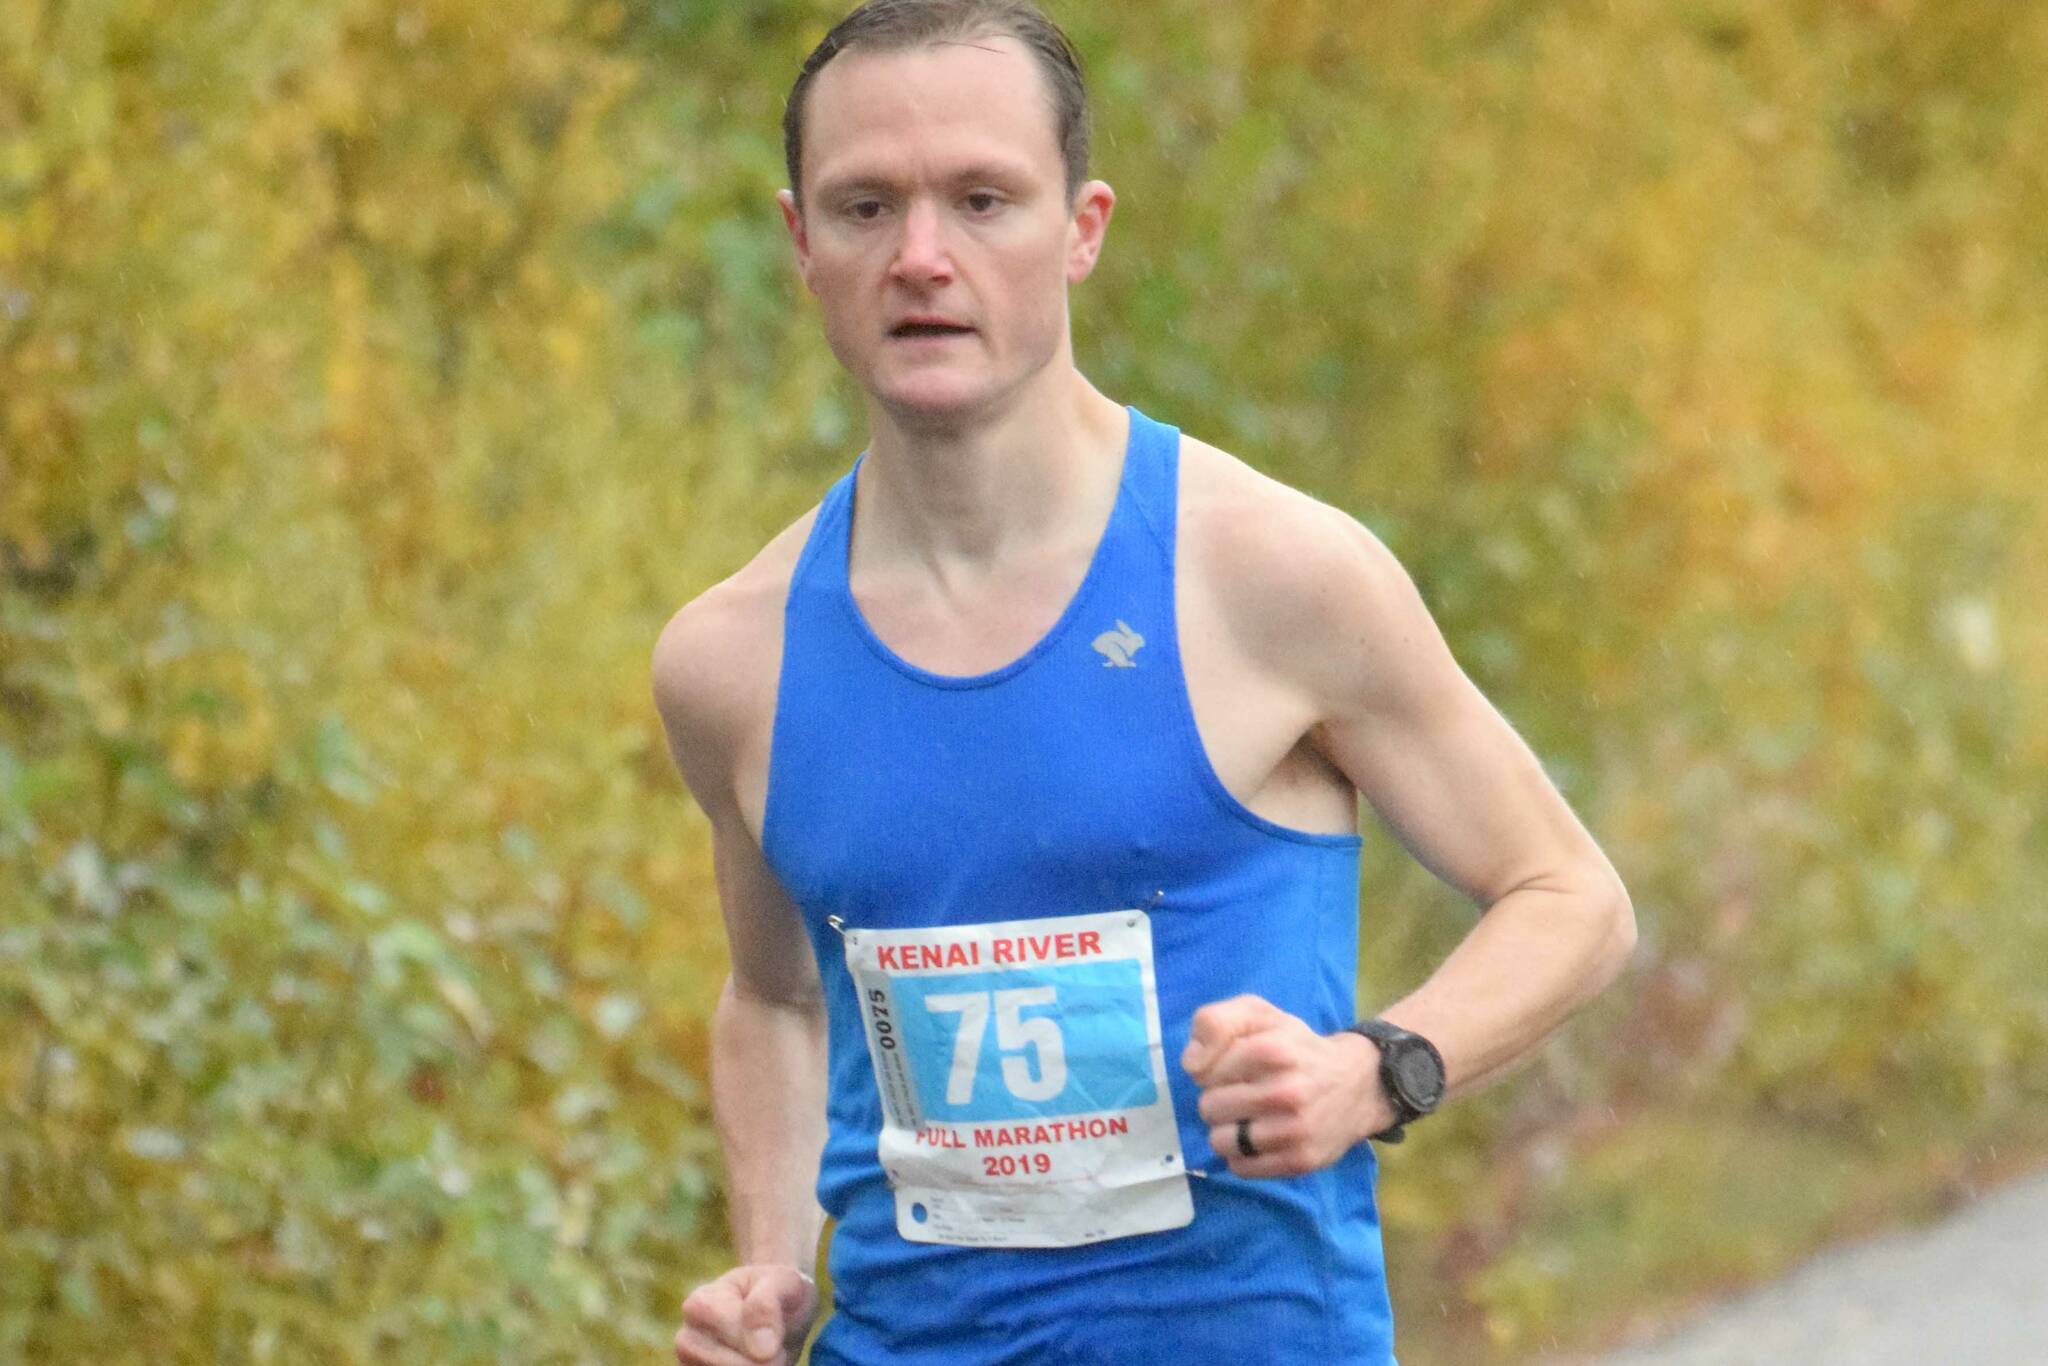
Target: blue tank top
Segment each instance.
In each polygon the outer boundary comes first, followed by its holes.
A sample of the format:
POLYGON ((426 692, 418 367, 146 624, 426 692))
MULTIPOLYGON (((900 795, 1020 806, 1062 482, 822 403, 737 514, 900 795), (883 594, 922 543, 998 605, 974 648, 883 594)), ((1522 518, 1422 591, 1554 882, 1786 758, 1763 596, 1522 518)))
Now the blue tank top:
MULTIPOLYGON (((836 1225, 829 1253, 835 1310, 813 1347, 813 1363, 1113 1363, 1124 1366, 1187 1350, 1206 1360, 1389 1364, 1392 1336, 1369 1144, 1360 1144, 1330 1168, 1295 1179, 1240 1180, 1213 1151, 1180 1057, 1197 1007, 1249 991, 1331 1033, 1355 1019, 1359 838, 1292 830, 1254 814, 1223 787, 1199 739, 1178 656, 1174 595, 1179 432, 1131 410, 1119 494, 1086 576, 1057 623, 1018 660, 979 677, 936 675, 897 656, 867 626, 850 592, 847 565, 860 462, 825 496, 790 583, 763 836, 766 860, 800 909, 820 968, 829 1027, 829 1130, 816 1193, 836 1225), (1183 1226, 1059 1248, 958 1246, 907 1239, 877 1145, 885 1113, 845 934, 1091 915, 1133 908, 1149 917, 1158 1040, 1193 1205, 1183 1226)), ((1018 1055, 1018 1079, 1043 1080, 1046 1061, 1018 1055)))

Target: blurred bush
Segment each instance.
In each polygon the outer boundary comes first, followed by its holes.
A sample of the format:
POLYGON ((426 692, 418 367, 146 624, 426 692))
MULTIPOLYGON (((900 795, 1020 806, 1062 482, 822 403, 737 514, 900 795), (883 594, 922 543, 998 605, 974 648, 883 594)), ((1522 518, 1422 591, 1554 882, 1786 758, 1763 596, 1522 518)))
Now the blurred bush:
MULTIPOLYGON (((212 6, 34 0, 0 10, 0 1356, 40 1361, 609 1360, 665 1349, 678 1294, 724 1254, 702 1077, 705 1017, 723 967, 703 826, 678 798, 645 690, 646 653, 666 614, 804 509, 860 444, 860 413, 789 276, 776 213, 781 96, 836 4, 431 1, 212 6)), ((1532 742, 1629 879, 1645 927, 1641 969, 1522 1078, 1443 1117, 1382 1184, 1406 1333, 1465 1358, 1515 1352, 1626 1302, 1761 1271, 1854 1207, 1857 1173, 1954 1157, 2035 1117, 2048 1085, 2048 739, 2040 431, 2048 406, 2048 102, 2027 75, 2048 59, 2048 11, 1989 0, 1612 5, 1166 0, 1137 12, 1056 4, 1089 58, 1099 102, 1098 168, 1121 192, 1107 261, 1077 298, 1082 363, 1103 387, 1357 513, 1414 571, 1468 669, 1532 742)), ((1369 847, 1365 972, 1374 1001, 1414 983, 1471 918, 1379 836, 1369 847)))

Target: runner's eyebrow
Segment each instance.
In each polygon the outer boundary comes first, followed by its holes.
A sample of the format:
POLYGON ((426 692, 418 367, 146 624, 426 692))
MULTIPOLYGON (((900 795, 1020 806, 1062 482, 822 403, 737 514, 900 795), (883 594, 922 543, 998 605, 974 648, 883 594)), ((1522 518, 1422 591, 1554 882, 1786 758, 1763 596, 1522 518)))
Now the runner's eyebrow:
POLYGON ((1006 187, 1014 186, 1026 178, 1026 173, 1018 167, 1000 162, 971 163, 954 173, 949 182, 956 186, 991 184, 1006 187))
MULTIPOLYGON (((945 177, 943 183, 955 190, 990 185, 1013 193, 1028 176, 1016 166, 998 162, 979 162, 963 166, 945 177)), ((887 195, 901 192, 901 183, 876 174, 856 174, 823 181, 813 195, 822 200, 842 200, 861 195, 887 195)))
POLYGON ((892 193, 896 187, 888 181, 873 177, 853 177, 822 183, 815 192, 816 197, 822 199, 842 199, 865 195, 877 195, 892 193))

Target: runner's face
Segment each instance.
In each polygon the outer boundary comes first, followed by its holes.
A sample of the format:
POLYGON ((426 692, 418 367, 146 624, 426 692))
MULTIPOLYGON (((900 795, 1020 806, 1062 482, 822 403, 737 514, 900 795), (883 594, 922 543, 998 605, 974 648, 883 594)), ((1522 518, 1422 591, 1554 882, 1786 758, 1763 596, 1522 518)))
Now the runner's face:
POLYGON ((983 411, 1014 393, 1067 352, 1067 287, 1092 269, 1113 200, 1107 187, 1093 181, 1069 206, 1047 85, 1029 53, 1014 39, 995 38, 894 52, 843 54, 818 74, 807 110, 802 214, 786 191, 782 203, 805 284, 819 300, 828 340, 841 363, 881 405, 901 415, 943 419, 983 411))

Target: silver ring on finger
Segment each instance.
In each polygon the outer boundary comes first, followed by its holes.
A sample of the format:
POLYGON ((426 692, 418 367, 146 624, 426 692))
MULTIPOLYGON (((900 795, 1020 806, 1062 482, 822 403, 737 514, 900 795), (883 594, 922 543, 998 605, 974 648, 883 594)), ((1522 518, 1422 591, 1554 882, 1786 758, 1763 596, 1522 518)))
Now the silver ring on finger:
POLYGON ((1254 1145, 1250 1134, 1251 1118, 1247 1117, 1238 1120, 1236 1130, 1236 1145, 1241 1155, 1248 1158, 1255 1158, 1261 1155, 1254 1145))

